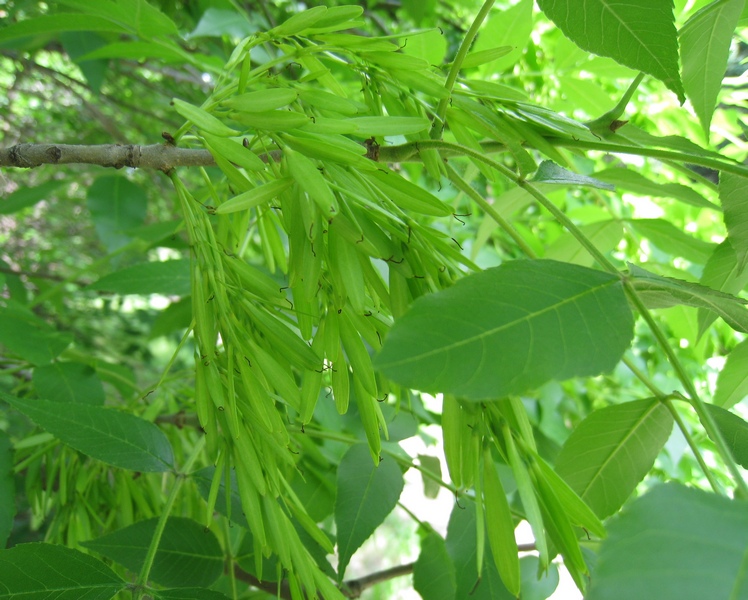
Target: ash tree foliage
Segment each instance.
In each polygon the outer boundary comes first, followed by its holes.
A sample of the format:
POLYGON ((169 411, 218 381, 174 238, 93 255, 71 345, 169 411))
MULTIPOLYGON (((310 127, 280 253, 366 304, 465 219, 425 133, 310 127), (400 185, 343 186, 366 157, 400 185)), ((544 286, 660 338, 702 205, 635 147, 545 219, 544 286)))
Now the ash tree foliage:
POLYGON ((2 0, 0 38, 0 186, 0 599, 109 599, 325 598, 394 597, 393 582, 414 588, 424 600, 548 598, 563 567, 588 600, 748 598, 748 427, 744 399, 748 391, 748 308, 748 180, 744 66, 748 9, 743 0, 490 0, 312 3, 223 0, 2 0), (406 472, 421 472, 426 498, 405 508, 412 522, 414 564, 391 543, 378 571, 352 573, 358 554, 400 502, 406 472), (446 533, 429 524, 429 502, 440 491, 455 498, 446 533), (535 542, 517 545, 515 529, 525 520, 535 542), (427 449, 414 457, 399 443, 416 436, 427 449))

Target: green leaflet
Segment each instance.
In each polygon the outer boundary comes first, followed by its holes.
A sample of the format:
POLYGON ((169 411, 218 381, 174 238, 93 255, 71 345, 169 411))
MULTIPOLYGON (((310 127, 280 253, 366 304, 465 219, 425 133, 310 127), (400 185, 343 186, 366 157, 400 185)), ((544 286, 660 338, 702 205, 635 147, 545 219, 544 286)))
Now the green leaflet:
POLYGON ((83 363, 58 361, 34 368, 32 380, 37 393, 40 397, 50 400, 64 402, 79 402, 100 406, 104 404, 105 394, 101 381, 92 367, 83 363))
POLYGON ((508 261, 501 266, 466 277, 449 289, 418 299, 407 313, 394 324, 374 365, 392 379, 403 385, 419 390, 448 392, 472 400, 498 398, 537 387, 550 380, 597 374, 613 367, 629 344, 633 334, 633 321, 620 281, 615 276, 574 265, 545 260, 508 261))
POLYGON ((0 399, 6 402, 64 443, 88 456, 119 468, 147 472, 162 472, 172 470, 174 458, 172 449, 167 438, 156 425, 131 414, 112 409, 75 402, 55 402, 38 399, 31 400, 18 398, 0 391, 0 399))
MULTIPOLYGON (((738 294, 748 282, 748 269, 739 269, 737 255, 728 238, 717 246, 706 262, 701 278, 700 283, 713 289, 730 294, 738 294)), ((703 308, 699 308, 698 315, 698 337, 700 337, 714 321, 716 317, 715 313, 703 308)))
POLYGON ((632 276, 631 281, 640 297, 649 308, 664 308, 680 304, 697 307, 701 309, 707 309, 723 318, 733 329, 743 332, 748 332, 748 301, 729 294, 723 293, 703 285, 672 278, 660 276, 629 263, 630 272, 632 276))
POLYGON ((9 550, 0 550, 0 599, 7 600, 22 598, 29 600, 45 600, 53 596, 58 600, 78 600, 83 597, 89 600, 108 600, 128 585, 102 562, 77 550, 50 544, 34 543, 18 545, 9 550))
POLYGON ((707 404, 707 409, 711 412, 716 424, 727 444, 736 462, 745 468, 748 468, 748 423, 736 414, 717 406, 711 404, 707 404))
POLYGON ((717 385, 714 398, 714 404, 727 409, 740 402, 748 393, 748 339, 734 347, 727 357, 725 364, 717 379, 717 385))
POLYGON ((338 468, 337 497, 335 507, 335 522, 338 530, 339 578, 343 577, 352 555, 383 521, 386 516, 393 510, 402 491, 404 483, 400 468, 393 459, 387 457, 376 467, 372 462, 368 447, 362 443, 351 447, 343 457, 338 468))
MULTIPOLYGON (((168 517, 150 573, 151 579, 161 585, 172 587, 208 587, 219 577, 223 570, 223 552, 214 534, 202 525, 190 519, 179 517, 168 517)), ((154 518, 137 523, 85 543, 84 546, 124 566, 135 574, 141 569, 158 520, 154 518)))
POLYGON ((745 558, 748 547, 748 512, 744 501, 730 499, 676 484, 658 486, 636 501, 618 518, 611 521, 608 539, 602 543, 594 576, 586 599, 591 600, 631 600, 648 597, 654 589, 667 590, 666 597, 693 600, 705 598, 745 598, 748 594, 748 582, 745 577, 745 558))
POLYGON ((678 66, 678 44, 671 2, 644 0, 587 0, 581 8, 576 0, 538 0, 539 7, 571 40, 583 49, 601 56, 611 57, 621 64, 652 75, 661 80, 677 95, 681 103, 686 101, 678 66), (583 19, 579 13, 583 9, 583 19))
POLYGON ((455 567, 447 553, 444 539, 432 530, 421 542, 421 548, 419 556, 413 567, 413 587, 426 600, 454 600, 456 589, 456 578, 455 567))
POLYGON ((124 294, 147 294, 186 295, 190 294, 190 259, 178 259, 159 262, 149 262, 136 265, 108 274, 89 286, 89 289, 100 290, 111 293, 124 294))
POLYGON ((721 173, 719 187, 720 201, 724 211, 724 221, 728 231, 728 239, 736 254, 738 271, 743 271, 748 263, 748 178, 728 173, 721 173))
POLYGON ((605 518, 618 510, 632 493, 637 485, 651 468, 657 455, 667 440, 672 429, 673 419, 665 407, 655 397, 607 407, 594 412, 577 426, 565 443, 556 462, 556 471, 569 485, 595 512, 601 518, 605 518))
POLYGON ((727 64, 732 36, 746 0, 718 0, 707 5, 692 16, 679 32, 680 52, 683 68, 682 74, 685 91, 700 121, 708 141, 711 121, 727 64))

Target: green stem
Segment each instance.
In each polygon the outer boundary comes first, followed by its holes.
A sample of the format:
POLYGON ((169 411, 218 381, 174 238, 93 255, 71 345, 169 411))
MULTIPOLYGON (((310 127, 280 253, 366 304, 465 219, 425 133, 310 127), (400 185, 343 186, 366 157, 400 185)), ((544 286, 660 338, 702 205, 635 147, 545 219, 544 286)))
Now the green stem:
POLYGON ((718 452, 731 474, 737 486, 746 497, 748 497, 748 485, 745 481, 735 461, 733 456, 713 418, 697 391, 686 371, 670 345, 664 333, 652 316, 630 282, 624 278, 624 287, 630 300, 641 314, 676 373, 677 377, 683 385, 688 395, 688 399, 696 412, 699 419, 707 434, 715 444, 718 452))
POLYGON ((611 133, 610 127, 612 123, 620 118, 623 114, 634 93, 645 76, 644 72, 640 72, 632 82, 622 97, 615 107, 598 118, 585 124, 594 132, 599 131, 609 134, 611 133))
MULTIPOLYGON (((612 153, 625 154, 655 158, 672 166, 688 176, 698 180, 712 189, 716 189, 715 185, 679 163, 685 162, 748 177, 748 168, 740 164, 694 154, 604 142, 578 140, 551 136, 543 138, 554 147, 598 150, 612 153)), ((463 146, 437 140, 422 140, 417 142, 410 142, 400 145, 386 147, 382 146, 379 150, 379 161, 385 163, 418 161, 421 149, 439 148, 443 157, 460 156, 467 156, 463 146), (441 147, 442 142, 449 146, 441 147)), ((506 152, 508 147, 498 141, 483 141, 481 145, 483 154, 506 152)))
MULTIPOLYGON (((387 447, 383 447, 382 452, 387 453, 399 463, 403 465, 417 470, 430 479, 434 481, 442 487, 452 492, 456 497, 462 493, 456 487, 446 482, 437 476, 432 472, 416 464, 411 460, 406 459, 396 452, 388 450, 387 447)), ((322 439, 327 439, 353 445, 362 441, 353 437, 317 429, 309 425, 305 426, 305 434, 322 439)))
POLYGON ((428 144, 432 147, 444 147, 453 150, 460 150, 464 155, 469 156, 486 164, 514 183, 528 192, 566 228, 600 265, 606 270, 615 274, 620 274, 615 266, 596 248, 576 225, 540 191, 534 186, 516 174, 507 167, 473 149, 449 142, 437 141, 428 144))
POLYGON ((440 139, 443 125, 446 121, 446 112, 450 102, 451 93, 464 60, 467 55, 480 28, 490 11, 494 3, 494 0, 486 0, 480 10, 467 32, 463 38, 460 46, 450 69, 445 83, 445 87, 448 93, 445 97, 440 100, 432 126, 431 135, 431 139, 440 139))
POLYGON ((181 486, 185 479, 187 473, 197 459, 203 449, 205 442, 205 437, 201 435, 192 452, 182 467, 182 471, 176 474, 176 478, 158 521, 142 567, 137 579, 136 584, 133 591, 135 600, 140 600, 145 592, 149 574, 169 515, 176 499, 181 486))
POLYGON ((448 177, 455 185, 460 190, 473 200, 479 207, 495 221, 500 228, 512 238, 525 254, 529 258, 537 258, 537 255, 515 228, 505 219, 501 216, 495 208, 490 204, 460 176, 452 166, 445 162, 448 177))
POLYGON ((658 388, 656 384, 627 357, 624 355, 622 361, 632 372, 654 395, 667 408, 685 439, 706 478, 709 482, 714 492, 718 494, 725 494, 724 490, 713 476, 708 466, 705 461, 701 452, 686 425, 673 405, 671 398, 658 388))
POLYGON ((725 491, 712 474, 692 436, 688 430, 685 423, 673 405, 672 400, 669 399, 662 401, 670 413, 687 442, 687 443, 714 492, 721 495, 726 495, 725 491))
POLYGON ((738 163, 729 162, 706 156, 688 153, 667 150, 594 141, 578 140, 554 137, 550 137, 546 140, 554 146, 592 150, 598 150, 611 153, 626 154, 649 157, 663 160, 672 160, 680 162, 686 162, 742 176, 748 177, 748 168, 738 163))

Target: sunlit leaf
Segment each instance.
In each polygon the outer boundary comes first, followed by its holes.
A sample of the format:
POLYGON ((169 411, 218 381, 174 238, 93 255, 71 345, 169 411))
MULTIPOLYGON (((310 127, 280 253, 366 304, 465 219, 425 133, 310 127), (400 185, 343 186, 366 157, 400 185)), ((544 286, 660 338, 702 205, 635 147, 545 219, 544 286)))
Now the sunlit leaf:
POLYGON ((541 163, 532 179, 533 182, 566 185, 585 186, 609 190, 613 190, 614 186, 594 178, 578 174, 568 170, 548 160, 541 163))
POLYGON ((482 28, 479 36, 472 49, 474 53, 506 46, 512 47, 511 52, 488 63, 483 67, 488 73, 501 73, 518 62, 525 48, 530 40, 533 24, 532 12, 533 8, 533 0, 520 0, 506 9, 493 11, 482 28))
POLYGON ((659 276, 633 264, 629 263, 630 272, 632 276, 631 281, 647 307, 652 308, 664 308, 682 304, 710 310, 724 319, 733 329, 743 332, 748 332, 748 301, 738 297, 718 291, 703 285, 673 278, 659 276))
POLYGON ((0 599, 7 600, 23 599, 28 600, 79 600, 83 597, 87 600, 107 600, 127 586, 110 568, 100 561, 77 550, 50 544, 34 543, 18 545, 8 550, 0 550, 0 599))
POLYGON ((186 36, 189 39, 200 37, 219 37, 225 35, 229 35, 235 38, 242 38, 256 32, 258 28, 256 24, 252 23, 246 16, 235 11, 213 7, 208 7, 203 13, 197 25, 193 31, 186 36))
POLYGON ((624 222, 633 228, 638 234, 648 239, 661 250, 674 256, 678 256, 699 264, 704 264, 714 250, 715 245, 697 238, 684 232, 665 219, 631 219, 624 222))
MULTIPOLYGON (((736 253, 729 240, 725 240, 715 248, 706 263, 700 280, 701 284, 716 290, 731 294, 738 294, 748 283, 748 269, 739 269, 736 253)), ((705 309, 698 309, 698 337, 701 337, 706 330, 717 317, 714 313, 705 309)))
MULTIPOLYGON (((202 525, 190 519, 179 517, 168 517, 150 573, 150 578, 158 584, 173 587, 206 587, 212 584, 223 572, 223 552, 215 535, 202 525)), ((139 522, 83 544, 86 547, 124 566, 134 573, 140 572, 158 521, 156 518, 139 522)))
POLYGON ((748 339, 734 347, 728 355, 724 366, 718 376, 714 400, 715 404, 727 409, 742 401, 748 393, 748 339))
POLYGON ((377 466, 373 465, 368 447, 363 444, 356 444, 349 449, 343 457, 338 468, 338 486, 335 508, 335 518, 338 534, 339 577, 342 578, 353 554, 384 520, 387 515, 393 510, 402 491, 404 483, 400 468, 394 460, 387 457, 377 466))
POLYGON ((143 263, 114 272, 104 276, 89 287, 93 289, 120 294, 147 294, 186 295, 190 293, 190 259, 178 259, 168 261, 143 263))
POLYGON ((748 470, 748 422, 735 414, 718 406, 707 404, 707 409, 711 412, 715 422, 732 454, 736 462, 748 470))
POLYGON ((620 508, 652 466, 657 455, 669 437, 673 422, 672 417, 663 404, 653 398, 611 406, 595 411, 577 426, 563 446, 555 465, 557 473, 563 477, 574 491, 602 518, 609 516, 620 508))
POLYGON ((748 179, 740 176, 721 172, 719 189, 720 199, 724 212, 724 221, 728 231, 728 240, 735 251, 737 260, 737 268, 739 272, 744 270, 748 261, 748 179))
POLYGON ((683 66, 682 75, 685 91, 701 123, 708 140, 711 121, 727 64, 732 37, 744 5, 744 0, 718 0, 709 4, 694 14, 679 31, 680 53, 683 66))
POLYGON ((626 66, 650 74, 664 82, 678 97, 681 103, 686 100, 679 73, 677 36, 671 2, 644 0, 586 0, 581 7, 577 0, 538 0, 539 7, 570 39, 583 49, 596 54, 609 57, 626 66))
POLYGON ((677 183, 658 183, 648 179, 634 169, 615 167, 593 173, 593 178, 613 184, 618 189, 624 190, 643 195, 676 199, 691 205, 718 210, 718 206, 712 203, 692 187, 677 183))
POLYGON ((375 363, 387 376, 401 384, 418 390, 448 392, 469 399, 498 398, 539 386, 550 380, 597 374, 612 369, 628 346, 633 334, 633 320, 619 278, 606 273, 550 260, 526 260, 510 262, 464 278, 451 288, 418 299, 407 313, 394 324, 375 363))
POLYGON ((662 590, 666 597, 682 600, 702 600, 706 598, 744 598, 748 593, 748 582, 745 577, 745 558, 748 551, 748 513, 745 501, 734 500, 675 484, 666 484, 657 487, 635 502, 618 518, 611 521, 608 538, 602 544, 594 576, 586 598, 590 600, 638 600, 652 596, 652 590, 662 590))
POLYGON ((168 440, 156 425, 130 414, 112 409, 75 402, 56 402, 38 399, 20 399, 0 391, 0 399, 8 403, 64 443, 87 455, 119 468, 148 472, 161 472, 173 469, 173 452, 168 440))
MULTIPOLYGON (((591 267, 596 261, 571 233, 567 232, 560 236, 546 249, 545 258, 591 267)), ((614 249, 623 237, 623 227, 620 221, 611 219, 579 226, 580 230, 593 245, 604 254, 614 249)))

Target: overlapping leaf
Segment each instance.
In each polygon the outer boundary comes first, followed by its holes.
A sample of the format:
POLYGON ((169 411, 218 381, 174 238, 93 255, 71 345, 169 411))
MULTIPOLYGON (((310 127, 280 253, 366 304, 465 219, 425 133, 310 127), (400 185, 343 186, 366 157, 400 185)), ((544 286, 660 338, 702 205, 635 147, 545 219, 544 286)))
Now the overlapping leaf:
POLYGON ((744 0, 718 0, 709 4, 694 14, 680 30, 680 52, 683 65, 682 77, 685 90, 708 138, 711 120, 721 86, 728 60, 732 36, 744 5, 744 0))
POLYGON ((711 412, 715 422, 732 454, 737 463, 748 469, 748 423, 737 415, 729 411, 715 405, 707 404, 707 409, 711 412))
POLYGON ((735 251, 737 260, 737 272, 742 272, 748 262, 748 178, 721 172, 719 188, 720 201, 724 211, 724 219, 728 232, 728 240, 735 251))
POLYGON ((0 343, 23 359, 37 365, 43 365, 49 363, 65 350, 72 341, 72 337, 69 333, 59 332, 22 305, 9 302, 7 306, 0 306, 0 343))
POLYGON ((32 380, 38 395, 43 398, 54 401, 65 402, 80 402, 95 405, 103 405, 105 398, 103 386, 94 369, 90 366, 82 363, 72 362, 55 362, 34 368, 32 380))
POLYGON ((562 167, 547 159, 540 164, 532 180, 533 182, 566 185, 585 186, 608 190, 613 190, 615 185, 587 176, 578 174, 562 167))
POLYGON ((714 250, 715 245, 697 238, 684 232, 665 219, 631 219, 624 222, 632 227, 640 235, 647 238, 653 244, 663 251, 699 264, 704 264, 714 250))
POLYGON ((677 34, 674 23, 673 7, 671 2, 644 0, 582 0, 538 0, 539 7, 568 37, 584 50, 612 58, 621 64, 652 75, 661 80, 677 95, 681 103, 686 101, 678 67, 678 51, 677 34))
POLYGON ((601 519, 609 516, 620 508, 652 466, 657 455, 670 435, 673 420, 666 408, 655 397, 607 407, 592 413, 574 430, 564 445, 556 463, 556 470, 601 519))
POLYGON ((163 472, 173 468, 173 452, 168 440, 157 426, 131 414, 97 406, 93 406, 77 402, 56 402, 39 399, 20 399, 0 391, 0 399, 7 402, 64 443, 91 457, 120 468, 146 472, 163 472))
MULTIPOLYGON (((580 226, 579 229, 592 244, 603 253, 607 253, 615 248, 623 237, 623 227, 619 220, 608 219, 580 226)), ((545 258, 591 267, 594 263, 594 259, 571 233, 566 232, 560 236, 546 249, 545 258)))
POLYGON ((34 543, 18 545, 11 549, 0 551, 0 600, 49 600, 53 598, 57 600, 107 600, 127 586, 110 568, 100 561, 77 550, 50 544, 34 543))
POLYGON ((362 443, 351 447, 343 457, 338 468, 338 488, 334 514, 338 533, 339 577, 342 578, 353 554, 384 520, 387 515, 393 510, 401 494, 404 484, 403 477, 399 467, 392 459, 386 459, 377 466, 373 465, 368 447, 362 443))
POLYGON ((456 589, 456 575, 454 565, 446 550, 445 540, 435 532, 430 532, 421 542, 421 550, 418 558, 413 567, 413 582, 414 588, 424 600, 454 600, 456 589))
POLYGON ((505 587, 496 568, 491 549, 487 546, 483 562, 481 578, 478 576, 477 549, 476 507, 474 502, 467 502, 464 507, 455 504, 451 514, 447 530, 446 545, 447 552, 452 561, 456 574, 456 584, 457 592, 453 598, 469 598, 473 600, 510 600, 515 598, 505 587))
POLYGON ((647 196, 673 198, 694 206, 718 210, 718 206, 708 200, 694 188, 682 184, 670 182, 666 183, 660 183, 649 180, 638 172, 628 168, 615 167, 593 173, 593 178, 613 184, 616 188, 647 196))
MULTIPOLYGON (((725 240, 714 250, 705 265, 700 283, 713 289, 730 294, 737 294, 748 282, 748 269, 739 269, 737 255, 729 240, 725 240)), ((715 313, 701 307, 698 312, 699 338, 717 317, 715 313)))
POLYGON ((706 598, 748 598, 748 580, 745 575, 748 546, 748 514, 744 500, 734 500, 675 484, 666 484, 658 487, 634 502, 628 510, 610 523, 608 539, 603 542, 587 600, 635 600, 652 597, 653 590, 662 590, 662 597, 684 600, 702 600, 706 598))
POLYGON ((186 295, 190 293, 190 259, 179 259, 160 262, 151 262, 143 263, 108 274, 90 286, 90 288, 120 294, 147 294, 186 295))
POLYGON ((98 177, 95 182, 89 187, 87 194, 87 205, 95 225, 98 236, 107 249, 111 252, 125 245, 131 240, 131 236, 125 233, 128 229, 133 229, 143 224, 145 218, 147 206, 147 198, 144 190, 124 177, 114 176, 98 177))
MULTIPOLYGON (((208 587, 221 575, 223 568, 223 553, 216 537, 212 532, 193 520, 180 517, 168 517, 150 573, 150 578, 161 585, 173 587, 208 587)), ((158 519, 148 519, 85 543, 84 546, 107 557, 124 566, 133 572, 139 572, 142 566, 155 530, 158 519)))
POLYGON ((619 278, 606 273, 550 260, 511 261, 465 278, 449 289, 418 299, 407 313, 395 323, 374 363, 384 374, 401 384, 415 389, 453 393, 464 398, 478 400, 520 393, 554 379, 597 374, 613 368, 631 341, 633 334, 633 320, 619 278))
POLYGON ((512 48, 511 52, 492 61, 484 67, 489 73, 501 73, 518 62, 525 48, 530 40, 533 24, 532 14, 533 6, 532 0, 521 0, 505 10, 495 11, 486 22, 472 50, 476 52, 493 49, 497 47, 508 46, 512 48))
POLYGON ((748 332, 748 301, 703 285, 672 278, 659 276, 635 265, 629 263, 630 272, 632 276, 631 281, 638 294, 649 308, 664 308, 681 304, 709 310, 723 318, 733 329, 743 332, 748 332))
POLYGON ((734 348, 727 357, 725 364, 718 377, 714 400, 715 404, 727 409, 735 405, 748 395, 748 340, 744 340, 734 348))

